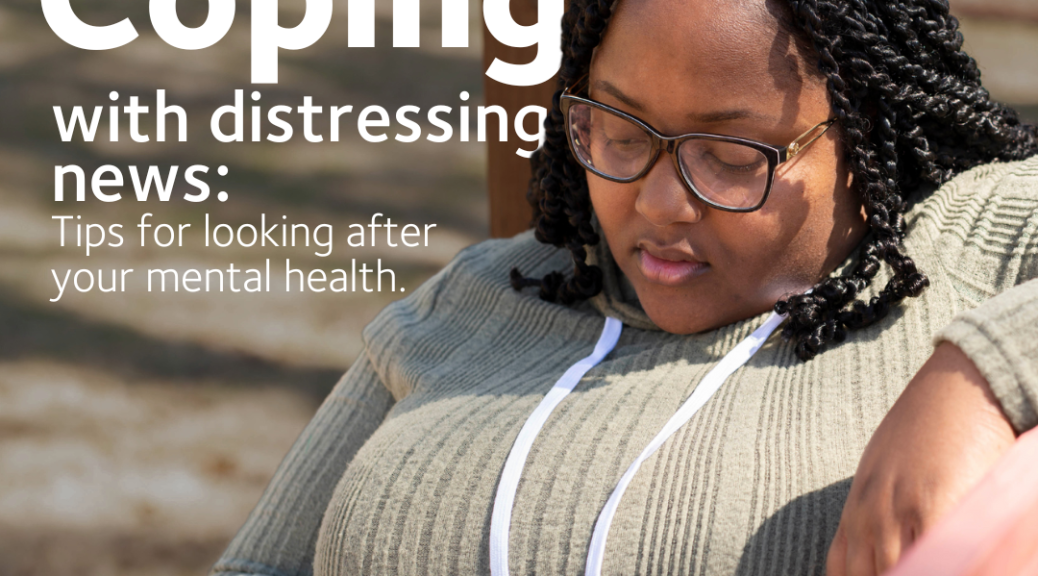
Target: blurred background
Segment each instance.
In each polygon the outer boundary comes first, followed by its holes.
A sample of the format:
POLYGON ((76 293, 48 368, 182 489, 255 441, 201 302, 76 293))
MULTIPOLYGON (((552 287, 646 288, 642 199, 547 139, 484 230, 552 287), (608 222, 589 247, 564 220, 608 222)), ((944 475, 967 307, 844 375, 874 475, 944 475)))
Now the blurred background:
MULTIPOLYGON (((308 144, 298 131, 290 143, 219 144, 208 135, 208 118, 215 108, 232 102, 234 88, 253 89, 249 82, 249 4, 240 0, 232 31, 214 47, 193 53, 172 49, 151 31, 146 2, 139 0, 75 0, 72 5, 83 21, 100 26, 129 16, 142 36, 126 47, 99 53, 68 47, 47 28, 38 0, 0 0, 0 575, 203 575, 246 517, 285 452, 331 387, 360 351, 360 329, 397 294, 149 293, 137 284, 128 293, 68 293, 56 304, 51 268, 224 268, 231 261, 244 268, 291 258, 295 267, 329 269, 381 258, 409 292, 465 246, 488 237, 485 145, 475 142, 366 143, 349 127, 340 143, 308 144), (289 222, 332 223, 339 231, 380 211, 399 223, 437 224, 429 249, 344 248, 341 236, 331 258, 320 259, 308 248, 212 250, 195 241, 175 249, 134 247, 137 220, 150 210, 156 222, 199 222, 206 211, 216 221, 234 224, 285 215, 289 222), (53 202, 53 165, 78 164, 87 172, 105 165, 227 165, 229 176, 208 180, 231 195, 226 203, 53 202), (110 90, 152 104, 157 87, 167 89, 167 101, 187 109, 190 126, 188 143, 132 143, 124 126, 120 142, 60 142, 51 106, 107 105, 110 90), (55 214, 79 214, 84 222, 123 223, 128 246, 85 253, 75 246, 58 247, 55 214)), ((458 106, 461 90, 471 93, 470 107, 483 103, 481 4, 471 3, 469 49, 439 49, 439 3, 422 3, 422 48, 391 49, 391 0, 377 0, 376 49, 346 48, 346 1, 341 0, 325 37, 305 51, 280 51, 280 84, 260 87, 263 105, 300 105, 305 94, 322 106, 379 104, 391 111, 404 104, 458 106)), ((970 52, 980 63, 988 89, 1032 121, 1038 120, 1038 4, 1032 0, 952 0, 970 52)), ((186 26, 199 26, 207 15, 207 0, 180 0, 177 11, 186 26)), ((281 26, 291 27, 302 19, 304 0, 281 0, 281 26)))

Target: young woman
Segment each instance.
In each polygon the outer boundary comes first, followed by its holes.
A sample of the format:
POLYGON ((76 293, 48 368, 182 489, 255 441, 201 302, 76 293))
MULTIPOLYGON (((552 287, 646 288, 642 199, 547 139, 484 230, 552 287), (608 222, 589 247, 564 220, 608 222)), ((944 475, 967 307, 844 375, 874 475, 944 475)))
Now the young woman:
POLYGON ((1038 165, 1035 127, 1020 125, 1014 112, 989 100, 945 3, 935 0, 620 0, 572 0, 563 23, 564 61, 545 146, 535 161, 536 232, 470 247, 411 297, 390 306, 365 330, 366 352, 342 379, 300 438, 213 573, 282 575, 465 574, 879 574, 969 489, 1021 432, 1038 424, 1038 281, 1038 165))

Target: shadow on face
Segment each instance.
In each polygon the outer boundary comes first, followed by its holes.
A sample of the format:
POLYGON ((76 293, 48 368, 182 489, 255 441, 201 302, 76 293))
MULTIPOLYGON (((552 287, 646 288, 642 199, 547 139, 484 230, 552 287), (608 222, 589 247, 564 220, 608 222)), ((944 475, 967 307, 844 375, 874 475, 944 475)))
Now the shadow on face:
MULTIPOLYGON (((757 212, 731 212, 708 206, 686 184, 669 154, 661 154, 640 180, 621 184, 587 173, 591 199, 609 247, 620 270, 629 278, 646 313, 665 331, 689 333, 711 329, 765 312, 782 296, 808 289, 846 259, 866 231, 860 203, 850 190, 838 129, 833 129, 791 161, 778 166, 768 200, 757 212)), ((621 2, 592 61, 589 78, 590 98, 639 118, 666 136, 700 133, 738 137, 775 146, 786 146, 804 132, 832 116, 825 82, 814 69, 812 53, 782 26, 783 9, 772 3, 719 0, 635 0, 621 2)), ((701 154, 681 161, 713 166, 714 173, 727 172, 725 183, 737 181, 743 164, 732 164, 706 146, 701 154)))

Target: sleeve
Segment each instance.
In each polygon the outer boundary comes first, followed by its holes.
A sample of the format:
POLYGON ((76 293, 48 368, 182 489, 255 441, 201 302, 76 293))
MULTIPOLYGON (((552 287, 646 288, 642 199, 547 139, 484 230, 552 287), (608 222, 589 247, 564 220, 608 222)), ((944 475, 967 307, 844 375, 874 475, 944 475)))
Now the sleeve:
POLYGON ((1034 279, 1011 289, 958 316, 935 336, 935 344, 945 341, 953 343, 970 358, 987 381, 1015 430, 1022 433, 1038 425, 1038 279, 1034 279))
POLYGON ((372 367, 366 355, 361 355, 337 384, 292 447, 245 523, 212 569, 211 576, 305 576, 311 575, 315 544, 323 515, 335 487, 354 455, 381 423, 395 401, 372 367))
POLYGON ((941 222, 936 245, 948 279, 955 288, 963 311, 935 335, 934 344, 946 341, 953 343, 970 358, 985 377, 1018 434, 1038 425, 1038 279, 1038 188, 1038 160, 1037 156, 1021 162, 988 164, 961 175, 938 190, 936 220, 941 222))

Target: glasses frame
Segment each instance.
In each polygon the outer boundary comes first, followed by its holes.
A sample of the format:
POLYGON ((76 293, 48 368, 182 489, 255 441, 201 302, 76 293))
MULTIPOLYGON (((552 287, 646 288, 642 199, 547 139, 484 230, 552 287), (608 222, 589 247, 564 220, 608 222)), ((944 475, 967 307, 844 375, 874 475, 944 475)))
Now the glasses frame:
POLYGON ((835 117, 815 125, 785 146, 777 146, 743 138, 706 133, 691 133, 670 137, 662 134, 646 122, 632 115, 597 101, 576 95, 587 85, 588 76, 584 75, 581 79, 564 90, 560 98, 560 108, 563 115, 567 140, 571 153, 580 165, 602 178, 619 183, 631 183, 643 177, 656 163, 661 153, 665 152, 670 155, 677 171, 685 185, 698 200, 714 208, 731 212, 752 212, 758 210, 766 203, 771 191, 777 166, 799 155, 812 143, 818 139, 837 121, 835 117), (759 151, 768 161, 768 174, 764 192, 759 203, 751 207, 737 208, 721 205, 707 198, 696 189, 691 177, 686 172, 678 158, 677 150, 683 142, 694 139, 717 141, 743 145, 759 151), (583 161, 574 144, 569 118, 569 109, 576 103, 588 105, 616 115, 633 123, 645 130, 652 138, 650 157, 644 168, 632 177, 620 178, 606 174, 583 161))

